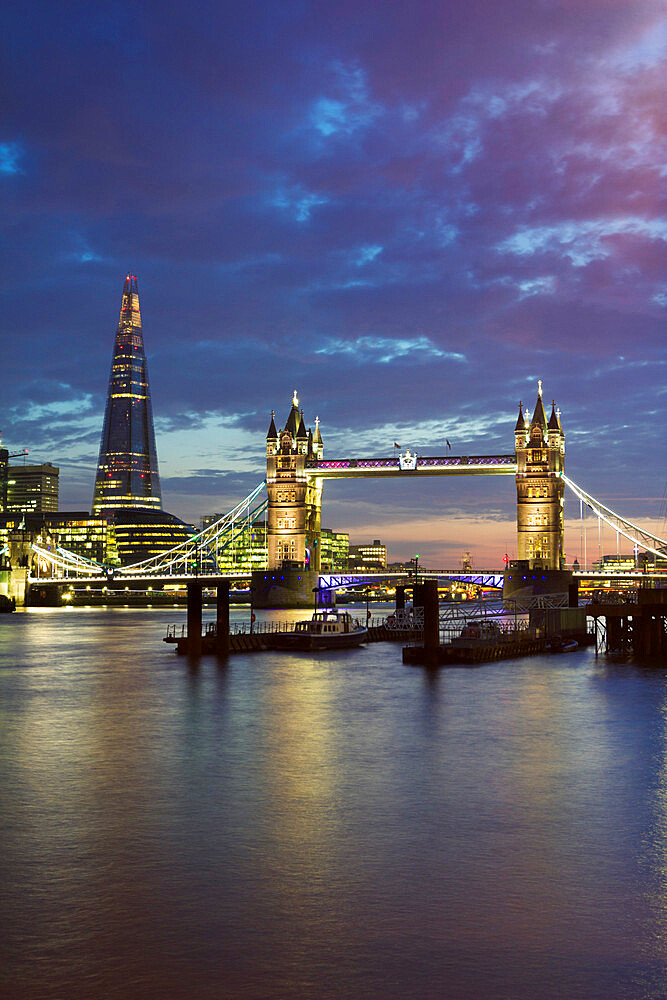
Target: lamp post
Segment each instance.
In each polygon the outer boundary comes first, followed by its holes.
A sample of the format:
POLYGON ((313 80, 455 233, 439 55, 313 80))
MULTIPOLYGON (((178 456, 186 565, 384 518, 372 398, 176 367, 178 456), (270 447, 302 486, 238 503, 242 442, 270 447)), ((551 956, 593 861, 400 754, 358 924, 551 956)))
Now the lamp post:
POLYGON ((415 577, 414 579, 415 587, 418 583, 418 570, 419 558, 420 558, 419 554, 416 554, 414 558, 415 568, 415 577))

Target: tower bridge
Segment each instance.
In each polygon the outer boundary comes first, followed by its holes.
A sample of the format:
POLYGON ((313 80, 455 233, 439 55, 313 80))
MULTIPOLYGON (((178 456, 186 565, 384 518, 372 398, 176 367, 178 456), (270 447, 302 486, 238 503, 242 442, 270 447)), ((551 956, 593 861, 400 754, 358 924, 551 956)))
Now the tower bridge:
POLYGON ((346 478, 414 478, 449 475, 512 475, 516 476, 518 558, 529 562, 530 568, 552 571, 564 571, 563 541, 564 515, 563 511, 565 436, 554 401, 549 419, 545 415, 540 380, 536 405, 531 420, 524 415, 522 402, 514 432, 515 453, 497 455, 424 457, 408 450, 393 458, 356 457, 325 459, 319 419, 315 420, 315 430, 307 428, 296 392, 284 427, 278 431, 273 410, 266 440, 268 506, 267 515, 268 570, 291 564, 316 573, 321 569, 320 547, 322 497, 324 480, 346 478))
MULTIPOLYGON (((36 548, 43 562, 53 566, 51 577, 40 577, 40 583, 79 579, 100 582, 113 578, 114 586, 132 580, 171 581, 220 576, 219 557, 236 537, 266 511, 268 560, 266 570, 252 573, 258 606, 293 605, 300 594, 300 603, 311 604, 314 590, 324 590, 320 551, 322 499, 326 479, 391 478, 415 479, 427 476, 498 475, 515 477, 517 502, 517 548, 522 567, 543 579, 548 572, 557 576, 564 572, 564 492, 566 486, 603 521, 647 551, 663 556, 667 550, 667 541, 641 529, 596 500, 565 476, 565 436, 555 401, 547 419, 539 381, 536 404, 531 417, 521 402, 514 432, 514 453, 497 455, 423 456, 409 450, 392 457, 358 457, 324 458, 324 446, 318 418, 314 428, 307 428, 296 392, 285 424, 279 431, 273 410, 266 439, 266 478, 235 508, 212 525, 152 559, 112 569, 62 549, 52 553, 36 548)), ((498 583, 498 574, 489 573, 489 584, 498 583)), ((627 571, 604 576, 628 578, 627 571)))

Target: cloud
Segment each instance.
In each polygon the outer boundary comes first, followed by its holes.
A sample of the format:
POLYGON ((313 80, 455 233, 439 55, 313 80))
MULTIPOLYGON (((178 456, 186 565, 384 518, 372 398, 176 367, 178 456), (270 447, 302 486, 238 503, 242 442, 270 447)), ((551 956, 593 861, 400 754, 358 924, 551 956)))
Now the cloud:
POLYGON ((577 222, 566 221, 555 224, 535 227, 522 227, 498 245, 498 250, 522 256, 548 252, 556 252, 568 258, 575 267, 582 267, 594 260, 606 258, 614 252, 613 237, 638 236, 648 240, 667 241, 667 220, 631 218, 610 218, 577 222))
POLYGON ((348 137, 368 126, 384 113, 384 109, 377 103, 370 99, 366 75, 361 67, 334 61, 329 68, 330 83, 332 96, 320 96, 313 101, 309 114, 309 124, 326 139, 341 134, 348 137))
POLYGON ((20 142, 15 141, 0 143, 0 174, 18 174, 23 172, 20 163, 24 154, 23 148, 20 142))
POLYGON ((366 336, 350 341, 339 339, 330 339, 323 346, 316 349, 314 354, 331 356, 337 354, 350 356, 358 363, 375 363, 386 364, 400 359, 409 363, 421 363, 431 358, 436 358, 459 362, 467 360, 462 353, 444 351, 424 336, 411 339, 399 339, 395 340, 379 337, 366 336))
POLYGON ((652 24, 635 37, 623 42, 609 54, 608 59, 610 65, 621 71, 634 76, 639 70, 662 66, 667 56, 667 19, 652 24))
POLYGON ((382 253, 383 247, 379 245, 368 245, 370 246, 361 247, 353 257, 354 263, 359 267, 363 266, 373 261, 382 253))
POLYGON ((297 187, 290 190, 283 188, 271 198, 271 204, 286 211, 298 222, 302 223, 310 220, 312 209, 320 205, 326 205, 330 199, 322 193, 307 192, 297 187))

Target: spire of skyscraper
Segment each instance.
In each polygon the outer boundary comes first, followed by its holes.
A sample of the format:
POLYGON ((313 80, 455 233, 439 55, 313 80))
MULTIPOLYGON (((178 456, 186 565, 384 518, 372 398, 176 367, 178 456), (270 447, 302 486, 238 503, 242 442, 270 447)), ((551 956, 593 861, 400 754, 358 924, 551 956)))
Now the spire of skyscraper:
POLYGON ((128 274, 124 285, 119 322, 116 334, 93 499, 93 514, 129 507, 156 509, 161 507, 160 485, 146 359, 144 351, 137 281, 136 276, 128 274))

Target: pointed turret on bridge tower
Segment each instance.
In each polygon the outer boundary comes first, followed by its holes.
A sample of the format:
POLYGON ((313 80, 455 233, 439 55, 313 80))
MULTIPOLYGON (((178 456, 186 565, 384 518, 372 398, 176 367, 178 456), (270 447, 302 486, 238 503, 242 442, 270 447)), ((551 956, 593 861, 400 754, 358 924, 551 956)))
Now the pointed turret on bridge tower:
POLYGON ((315 434, 306 427, 303 410, 299 410, 299 400, 295 389, 290 411, 283 430, 277 432, 273 410, 267 440, 267 491, 268 495, 267 528, 268 566, 269 570, 290 569, 320 571, 321 506, 322 479, 307 476, 306 468, 307 461, 314 457, 322 458, 322 440, 317 420, 315 434))
POLYGON ((521 402, 515 432, 515 446, 517 465, 517 510, 518 556, 519 560, 527 560, 531 569, 559 570, 564 568, 563 544, 564 526, 564 484, 563 479, 565 447, 563 429, 553 401, 551 417, 547 421, 542 398, 542 383, 540 379, 536 404, 529 426, 525 421, 521 402))

